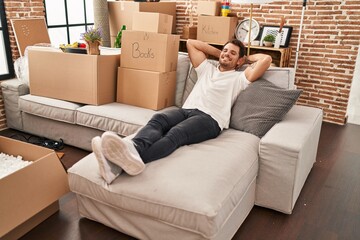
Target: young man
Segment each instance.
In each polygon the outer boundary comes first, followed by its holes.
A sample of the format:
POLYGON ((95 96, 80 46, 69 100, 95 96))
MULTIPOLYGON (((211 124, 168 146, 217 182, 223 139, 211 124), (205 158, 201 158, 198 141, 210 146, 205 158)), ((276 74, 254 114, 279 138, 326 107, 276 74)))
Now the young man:
POLYGON ((256 54, 246 57, 244 45, 236 39, 225 44, 222 50, 218 49, 198 40, 187 40, 187 47, 190 60, 198 75, 198 80, 182 108, 171 110, 156 114, 152 118, 136 135, 132 140, 126 138, 122 139, 113 132, 105 132, 101 137, 95 137, 92 141, 92 148, 99 162, 100 172, 104 179, 110 184, 120 173, 122 169, 130 175, 137 175, 145 169, 145 164, 167 156, 181 146, 200 142, 217 137, 223 129, 229 128, 231 108, 238 94, 252 82, 256 81, 269 67, 272 60, 270 56, 263 54, 256 54), (207 60, 208 54, 219 59, 219 63, 216 67, 207 60), (241 72, 235 70, 248 62, 253 63, 241 72))

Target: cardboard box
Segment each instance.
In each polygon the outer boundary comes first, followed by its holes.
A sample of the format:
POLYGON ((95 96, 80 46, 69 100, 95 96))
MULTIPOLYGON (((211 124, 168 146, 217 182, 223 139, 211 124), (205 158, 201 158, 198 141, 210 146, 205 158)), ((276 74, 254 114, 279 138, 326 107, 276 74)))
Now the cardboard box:
MULTIPOLYGON (((122 25, 126 25, 127 30, 132 30, 132 26, 133 14, 135 12, 153 12, 167 14, 173 16, 172 33, 176 33, 176 1, 168 2, 163 1, 157 2, 145 2, 123 1, 108 1, 109 24, 110 30, 110 34, 111 40, 115 38, 119 30, 121 29, 122 25)), ((114 42, 111 42, 112 47, 114 42)))
POLYGON ((145 12, 135 12, 134 14, 133 12, 132 30, 139 31, 145 31, 159 33, 167 34, 171 34, 172 28, 173 16, 166 14, 159 13, 145 12))
POLYGON ((34 227, 59 210, 58 199, 69 191, 67 175, 61 163, 56 154, 53 150, 4 137, 0 137, 0 152, 15 156, 19 155, 23 157, 23 160, 32 161, 33 163, 0 179, 0 239, 17 239, 29 231, 34 227))
POLYGON ((179 35, 162 34, 150 32, 136 31, 123 31, 122 39, 121 60, 121 67, 160 72, 165 72, 176 71, 178 58, 178 53, 180 37, 179 35))
POLYGON ((168 72, 157 72, 138 70, 120 67, 118 71, 117 98, 117 102, 123 103, 136 106, 155 110, 159 110, 174 105, 175 101, 176 75, 176 71, 168 72))
POLYGON ((80 103, 98 105, 114 102, 116 98, 116 91, 117 69, 120 64, 120 55, 95 55, 77 54, 57 52, 34 49, 29 49, 28 55, 29 65, 29 71, 30 93, 35 95, 70 101, 80 103))
POLYGON ((221 1, 218 1, 210 0, 208 1, 198 1, 197 6, 197 11, 198 15, 203 15, 216 16, 220 16, 221 5, 221 1))
POLYGON ((233 38, 234 38, 235 29, 238 21, 237 17, 232 17, 210 16, 204 16, 202 15, 198 17, 197 35, 197 39, 206 42, 216 44, 224 44, 233 38))
POLYGON ((197 27, 193 26, 189 27, 191 26, 184 25, 186 26, 183 26, 182 39, 197 39, 197 27))

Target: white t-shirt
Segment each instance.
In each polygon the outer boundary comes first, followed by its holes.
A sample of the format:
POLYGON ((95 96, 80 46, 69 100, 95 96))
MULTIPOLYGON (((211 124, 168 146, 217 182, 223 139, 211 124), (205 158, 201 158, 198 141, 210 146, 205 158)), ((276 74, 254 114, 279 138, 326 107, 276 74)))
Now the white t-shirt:
POLYGON ((221 72, 218 66, 216 67, 207 60, 205 60, 195 69, 198 75, 198 79, 192 91, 183 105, 183 108, 188 109, 198 109, 210 115, 213 119, 217 121, 221 130, 229 127, 231 108, 239 93, 247 87, 250 83, 246 78, 245 73, 233 70, 229 71, 221 72))

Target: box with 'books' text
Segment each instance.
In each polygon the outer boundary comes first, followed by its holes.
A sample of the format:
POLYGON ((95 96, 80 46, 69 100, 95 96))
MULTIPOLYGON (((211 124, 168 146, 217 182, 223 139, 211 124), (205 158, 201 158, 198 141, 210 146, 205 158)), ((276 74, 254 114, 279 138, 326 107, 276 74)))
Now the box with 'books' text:
POLYGON ((160 72, 165 72, 176 71, 177 67, 179 43, 180 39, 180 35, 163 34, 151 32, 139 31, 123 31, 122 39, 121 60, 121 67, 160 72))

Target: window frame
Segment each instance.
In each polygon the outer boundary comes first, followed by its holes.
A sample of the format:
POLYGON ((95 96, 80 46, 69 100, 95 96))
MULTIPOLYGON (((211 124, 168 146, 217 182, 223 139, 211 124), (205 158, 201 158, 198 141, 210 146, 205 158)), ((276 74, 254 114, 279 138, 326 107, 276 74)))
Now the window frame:
POLYGON ((2 36, 0 34, 0 38, 1 37, 3 37, 5 50, 7 63, 8 67, 8 73, 6 74, 0 74, 0 81, 3 80, 12 78, 15 76, 14 71, 14 67, 12 59, 12 55, 10 43, 8 27, 5 8, 3 0, 0 0, 0 9, 1 25, 0 30, 2 30, 2 36))
POLYGON ((88 23, 86 8, 86 0, 83 0, 84 14, 84 23, 70 24, 69 25, 68 10, 67 4, 68 0, 64 0, 65 14, 65 18, 66 24, 52 25, 48 25, 47 15, 46 6, 46 2, 47 1, 43 0, 43 2, 45 10, 45 16, 46 24, 48 29, 55 28, 66 28, 67 38, 67 43, 70 44, 70 28, 72 27, 85 26, 85 31, 87 31, 89 27, 93 26, 95 24, 93 23, 88 23))

